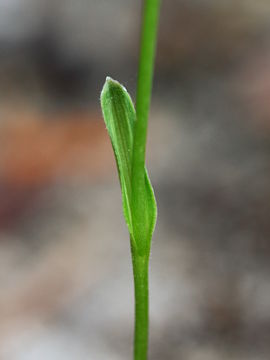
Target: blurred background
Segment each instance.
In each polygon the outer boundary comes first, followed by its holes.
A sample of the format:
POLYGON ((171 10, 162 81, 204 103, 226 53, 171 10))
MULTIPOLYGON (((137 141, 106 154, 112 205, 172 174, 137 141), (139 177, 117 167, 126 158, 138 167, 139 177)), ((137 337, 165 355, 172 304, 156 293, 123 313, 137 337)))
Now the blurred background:
MULTIPOLYGON (((132 358, 133 306, 133 288, 128 236, 122 215, 120 192, 113 155, 101 115, 99 95, 107 74, 120 81, 135 95, 141 5, 141 1, 129 0, 100 1, 82 0, 0 0, 0 285, 0 360, 90 360, 124 360, 132 358)), ((266 0, 172 0, 163 2, 148 143, 148 167, 155 190, 159 209, 158 222, 153 241, 151 264, 151 305, 150 360, 266 360, 270 358, 270 99, 270 2, 266 0)))

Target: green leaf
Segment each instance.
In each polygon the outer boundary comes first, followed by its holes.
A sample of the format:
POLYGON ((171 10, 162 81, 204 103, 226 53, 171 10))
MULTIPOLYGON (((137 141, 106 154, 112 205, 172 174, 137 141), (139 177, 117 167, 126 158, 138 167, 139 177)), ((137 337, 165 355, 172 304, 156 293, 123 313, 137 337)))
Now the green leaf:
POLYGON ((146 250, 150 251, 150 244, 156 221, 157 211, 154 194, 146 169, 145 170, 145 185, 142 193, 140 199, 144 203, 143 210, 144 208, 143 221, 137 224, 132 213, 131 198, 132 200, 132 167, 133 145, 133 136, 134 124, 136 120, 136 114, 134 106, 128 93, 124 87, 118 82, 107 77, 101 95, 101 105, 104 119, 111 141, 117 165, 122 195, 123 210, 125 219, 131 236, 132 245, 136 246, 136 249, 143 254, 146 250))

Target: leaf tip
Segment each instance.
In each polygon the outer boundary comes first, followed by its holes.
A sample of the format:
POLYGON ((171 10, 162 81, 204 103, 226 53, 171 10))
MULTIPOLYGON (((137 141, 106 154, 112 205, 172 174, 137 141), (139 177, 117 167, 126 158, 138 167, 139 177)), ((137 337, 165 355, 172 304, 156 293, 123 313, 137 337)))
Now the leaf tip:
POLYGON ((106 82, 113 81, 114 81, 110 76, 106 76, 106 82))
POLYGON ((121 88, 126 92, 127 92, 126 88, 119 82, 118 81, 113 79, 112 77, 108 76, 106 76, 106 80, 101 93, 102 96, 102 94, 106 88, 112 89, 110 88, 115 87, 121 88))

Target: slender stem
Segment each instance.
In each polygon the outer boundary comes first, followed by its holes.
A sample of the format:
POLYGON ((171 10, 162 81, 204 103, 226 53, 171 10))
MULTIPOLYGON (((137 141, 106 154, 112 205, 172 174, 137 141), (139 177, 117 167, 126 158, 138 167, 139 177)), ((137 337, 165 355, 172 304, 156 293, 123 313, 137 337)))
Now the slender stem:
MULTIPOLYGON (((141 42, 139 64, 137 89, 136 108, 137 119, 135 123, 132 165, 132 216, 134 221, 133 225, 144 223, 145 209, 145 197, 141 195, 144 193, 145 185, 145 154, 147 135, 148 116, 150 104, 152 87, 155 54, 158 24, 161 0, 145 0, 144 5, 141 36, 141 42)), ((134 360, 147 360, 148 342, 148 306, 148 273, 150 245, 144 248, 148 250, 143 254, 137 250, 140 246, 137 238, 136 249, 133 241, 132 250, 132 256, 134 280, 135 302, 135 318, 134 341, 134 360)), ((143 236, 138 240, 144 241, 143 236)))
POLYGON ((141 36, 141 41, 138 76, 137 88, 136 107, 137 121, 135 122, 132 167, 132 206, 133 216, 137 224, 144 223, 140 219, 145 215, 143 210, 145 205, 140 196, 144 188, 144 180, 145 154, 147 135, 148 116, 151 97, 153 74, 158 24, 161 0, 145 0, 144 5, 142 25, 141 36))
POLYGON ((133 270, 134 278, 135 305, 135 315, 134 338, 134 360, 147 360, 148 342, 148 278, 148 256, 141 256, 132 251, 133 270))

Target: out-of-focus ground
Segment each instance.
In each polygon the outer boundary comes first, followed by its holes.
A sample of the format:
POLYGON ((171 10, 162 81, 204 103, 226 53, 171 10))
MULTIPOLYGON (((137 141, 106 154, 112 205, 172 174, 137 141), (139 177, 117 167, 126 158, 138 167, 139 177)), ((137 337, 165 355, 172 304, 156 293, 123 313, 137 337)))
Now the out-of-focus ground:
MULTIPOLYGON (((121 360, 132 359, 133 290, 127 230, 122 217, 120 192, 112 152, 99 110, 99 93, 107 74, 124 83, 134 97, 135 90, 140 11, 138 2, 133 0, 95 1, 0 0, 0 290, 0 360, 59 360, 64 359, 121 360)), ((270 35, 270 2, 266 0, 249 1, 173 0, 163 2, 155 81, 148 142, 148 166, 155 189, 159 211, 158 222, 153 241, 151 264, 151 309, 150 360, 266 360, 270 358, 270 35)))

